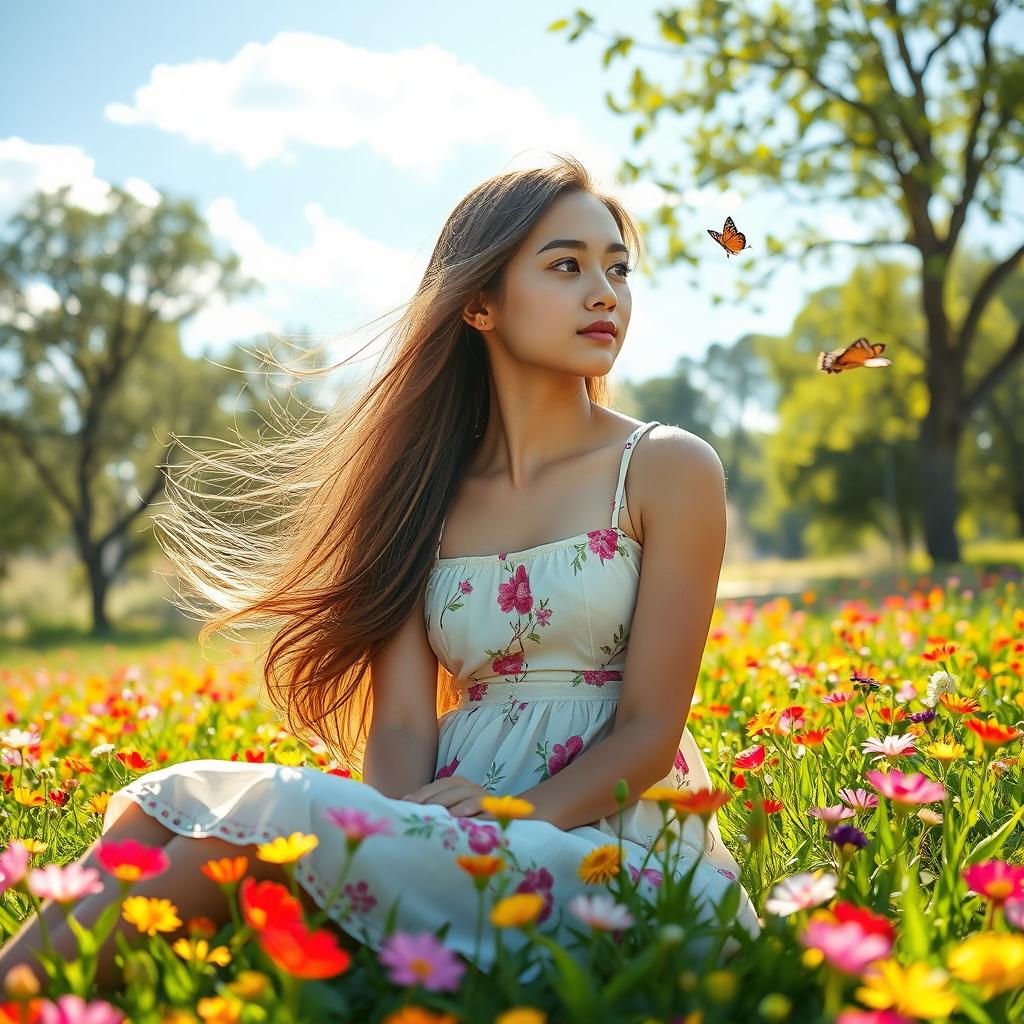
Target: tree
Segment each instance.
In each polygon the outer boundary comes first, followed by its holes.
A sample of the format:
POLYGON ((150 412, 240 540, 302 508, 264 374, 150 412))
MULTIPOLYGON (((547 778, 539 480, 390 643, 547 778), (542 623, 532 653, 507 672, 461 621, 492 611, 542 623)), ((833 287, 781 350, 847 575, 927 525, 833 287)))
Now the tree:
POLYGON ((181 351, 177 326, 218 294, 229 297, 258 285, 239 276, 237 256, 216 257, 206 239, 204 225, 189 202, 143 205, 126 192, 112 187, 107 210, 97 213, 70 205, 67 186, 54 194, 39 192, 9 224, 14 236, 0 250, 0 355, 10 371, 10 384, 0 395, 0 436, 6 451, 14 451, 65 520, 89 579, 94 634, 110 631, 105 602, 111 584, 128 561, 146 547, 148 534, 132 528, 165 486, 160 460, 173 454, 163 431, 182 435, 211 424, 211 415, 237 378, 209 361, 188 359, 181 351))
MULTIPOLYGON (((928 405, 917 439, 922 514, 928 551, 936 562, 957 562, 957 452, 969 418, 1024 356, 1024 325, 1018 323, 986 366, 970 379, 965 371, 986 310, 1024 256, 1024 245, 993 257, 962 314, 954 318, 949 305, 950 268, 969 215, 1002 221, 1009 178, 1024 156, 1024 61, 1019 34, 999 40, 997 26, 1020 0, 975 3, 958 0, 862 0, 852 4, 813 0, 797 9, 775 2, 755 8, 748 2, 701 1, 656 12, 662 44, 637 43, 631 36, 606 33, 605 65, 638 49, 679 58, 684 82, 664 88, 635 67, 625 102, 605 96, 614 112, 638 116, 633 139, 640 141, 668 111, 697 121, 687 138, 697 186, 743 178, 777 189, 796 204, 847 203, 859 214, 882 211, 890 232, 867 240, 832 239, 808 224, 788 246, 769 234, 764 247, 772 257, 757 285, 762 287, 782 264, 795 256, 800 262, 836 246, 894 247, 914 258, 927 339, 925 365, 928 405)), ((620 173, 627 182, 647 175, 666 191, 666 201, 643 228, 667 228, 666 262, 697 262, 678 233, 688 209, 678 178, 691 172, 673 164, 674 180, 652 168, 626 160, 620 173)), ((578 9, 568 39, 596 32, 592 15, 578 9)), ((553 32, 570 28, 569 18, 548 26, 553 32)))

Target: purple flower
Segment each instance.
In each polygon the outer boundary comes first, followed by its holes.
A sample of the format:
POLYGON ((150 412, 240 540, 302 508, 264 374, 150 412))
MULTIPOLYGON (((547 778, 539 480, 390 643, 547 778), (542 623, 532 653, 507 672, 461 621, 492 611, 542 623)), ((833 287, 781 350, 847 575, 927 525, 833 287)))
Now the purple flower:
POLYGON ((933 721, 936 717, 938 712, 933 708, 926 709, 928 710, 912 713, 909 717, 910 722, 915 723, 927 723, 933 721))
POLYGON ((378 958, 381 963, 390 968, 389 979, 397 985, 420 985, 431 991, 455 991, 467 967, 431 933, 416 934, 397 932, 383 940, 378 958))
POLYGON ((869 841, 864 832, 852 825, 840 825, 826 833, 828 838, 839 847, 851 846, 860 849, 865 847, 869 841))

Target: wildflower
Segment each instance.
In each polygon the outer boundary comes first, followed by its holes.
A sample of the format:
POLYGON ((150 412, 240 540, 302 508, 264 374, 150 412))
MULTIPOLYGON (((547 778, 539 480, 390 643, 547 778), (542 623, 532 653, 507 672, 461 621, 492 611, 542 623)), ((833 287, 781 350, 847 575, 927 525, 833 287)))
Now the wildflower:
POLYGON ((822 698, 823 703, 834 706, 841 706, 850 701, 853 697, 853 693, 838 690, 822 698))
POLYGON ((961 744, 955 741, 950 735, 940 740, 933 741, 923 752, 942 762, 949 762, 964 757, 967 749, 961 744))
POLYGON ((495 1019, 494 1024, 546 1024, 547 1016, 544 1011, 530 1007, 514 1007, 498 1015, 495 1019))
MULTIPOLYGON (((41 1024, 64 1024, 64 1022, 88 1022, 88 1024, 119 1024, 127 1019, 123 1012, 104 1000, 98 999, 87 1003, 81 996, 69 993, 60 996, 54 1001, 43 1001, 38 1018, 41 1024)), ((10 1019, 15 1020, 19 1019, 16 1014, 10 1019)))
POLYGON ((818 949, 823 955, 825 960, 841 972, 852 975, 860 975, 869 964, 890 954, 893 940, 882 935, 865 931, 858 921, 838 922, 819 919, 812 920, 798 938, 801 944, 810 949, 818 949))
POLYGON ((201 865, 200 869, 203 874, 219 885, 227 885, 239 881, 246 873, 249 863, 248 857, 239 854, 239 856, 210 860, 201 865))
POLYGON ((934 708, 929 708, 923 711, 911 713, 909 717, 910 722, 916 724, 926 724, 931 722, 937 717, 937 713, 934 708))
POLYGON ((1015 726, 1004 725, 997 722, 994 717, 990 717, 986 723, 976 719, 965 719, 965 725, 973 731, 986 746, 997 747, 1017 739, 1022 734, 1015 726))
POLYGON ((943 694, 956 694, 958 689, 958 679, 943 670, 933 672, 929 678, 925 696, 921 701, 928 707, 934 708, 943 694))
POLYGON ((382 1024, 459 1024, 460 1019, 453 1014, 437 1012, 414 1005, 410 1005, 401 1008, 383 1018, 382 1024))
POLYGON ((462 869, 475 878, 487 878, 504 869, 506 862, 499 856, 488 854, 469 854, 459 855, 456 859, 458 864, 462 869))
POLYGON ((932 826, 937 826, 943 823, 944 815, 927 807, 923 806, 918 809, 916 816, 927 825, 932 826))
POLYGON ((849 855, 867 846, 869 841, 864 832, 852 825, 840 825, 828 832, 827 837, 836 844, 844 855, 849 855))
MULTIPOLYGON (((766 814, 772 814, 781 812, 785 806, 784 802, 774 799, 769 798, 758 801, 760 809, 766 814)), ((754 805, 752 801, 747 800, 743 805, 749 810, 754 810, 754 805)))
POLYGON ((30 892, 40 898, 47 898, 62 904, 71 903, 91 894, 103 892, 103 886, 99 872, 94 868, 86 868, 77 863, 63 867, 53 864, 48 864, 41 868, 33 869, 29 874, 27 883, 30 892))
POLYGON ((635 919, 627 907, 619 903, 608 893, 597 893, 592 895, 580 894, 569 901, 568 908, 577 918, 594 928, 601 930, 614 931, 630 927, 635 923, 635 919))
POLYGON ((882 795, 902 809, 907 809, 922 804, 945 800, 946 790, 941 783, 931 781, 921 773, 904 774, 897 771, 886 773, 874 770, 865 773, 868 782, 882 795))
POLYGON ((777 709, 768 709, 757 713, 750 719, 746 722, 746 729, 749 734, 753 736, 766 731, 771 731, 775 726, 780 713, 777 709))
POLYGON ((727 792, 712 788, 710 789, 680 790, 673 801, 673 806, 678 814, 695 814, 706 820, 733 797, 727 792))
POLYGON ((296 831, 287 837, 279 836, 268 843, 258 844, 257 849, 257 857, 263 861, 276 864, 288 864, 296 861, 319 845, 319 837, 314 834, 306 834, 296 831))
POLYGON ((972 698, 963 697, 957 694, 950 694, 944 693, 940 695, 939 702, 951 712, 957 715, 967 715, 977 713, 981 708, 977 701, 972 698))
POLYGON ((1024 898, 1015 898, 1007 901, 1003 906, 1004 917, 1007 923, 1017 929, 1024 930, 1024 898))
POLYGON ((1024 936, 1001 934, 988 931, 972 935, 965 939, 948 954, 947 964, 954 977, 971 984, 980 986, 982 999, 987 1000, 999 993, 1024 986, 1024 936))
POLYGON ((895 734, 880 739, 872 737, 862 743, 861 748, 864 753, 875 753, 875 762, 885 759, 894 761, 900 757, 908 756, 915 752, 915 737, 904 734, 895 734))
POLYGON ((413 985, 418 984, 431 991, 456 990, 466 967, 434 936, 428 933, 417 935, 399 931, 383 940, 378 958, 381 963, 390 968, 389 979, 397 985, 413 985))
POLYGON ((271 989, 271 983, 269 977, 261 971, 247 969, 239 972, 235 979, 224 987, 238 998, 247 1001, 254 1001, 258 1000, 271 989))
MULTIPOLYGON (((196 1011, 204 1024, 237 1024, 241 1020, 243 1004, 236 999, 225 996, 202 997, 197 1001, 196 1011)), ((162 1024, 195 1024, 195 1016, 183 1010, 171 1010, 161 1018, 162 1024)))
POLYGON ((489 796, 481 798, 480 803, 482 811, 501 821, 530 817, 536 806, 525 799, 507 795, 505 796, 489 796))
POLYGON ((878 796, 862 788, 845 788, 838 791, 840 798, 849 806, 855 809, 867 810, 877 807, 878 803, 878 796))
POLYGON ((866 1010, 851 1009, 843 1012, 836 1018, 836 1024, 913 1024, 913 1019, 889 1010, 866 1010))
POLYGON ((797 873, 775 885, 765 903, 765 910, 778 916, 786 916, 824 903, 835 895, 838 881, 837 876, 831 873, 818 871, 797 873))
POLYGON ((757 744, 742 751, 735 756, 733 763, 733 767, 738 771, 755 771, 763 765, 766 754, 766 749, 763 745, 757 744))
POLYGON ((601 884, 609 882, 613 877, 619 873, 621 866, 619 851, 617 845, 606 844, 598 847, 588 853, 583 859, 578 870, 578 874, 581 880, 589 884, 601 884))
POLYGON ((240 902, 245 923, 257 933, 269 926, 281 927, 302 921, 302 908, 298 899, 291 894, 285 886, 271 880, 257 881, 248 875, 242 882, 240 890, 240 902))
POLYGON ((838 804, 833 806, 812 807, 808 809, 808 815, 814 817, 827 823, 836 824, 841 821, 855 816, 855 811, 851 808, 847 807, 842 804, 838 804))
POLYGON ((818 729, 806 729, 801 732, 792 734, 791 739, 794 744, 809 747, 822 745, 828 735, 832 731, 831 727, 823 727, 818 729))
POLYGON ((177 915, 177 909, 168 899, 139 896, 130 896, 125 899, 122 908, 122 915, 124 919, 138 928, 140 932, 153 936, 160 932, 173 932, 183 923, 177 915))
POLYGON ((354 849, 364 840, 374 835, 393 835, 390 819, 382 818, 373 821, 365 812, 349 807, 327 808, 324 815, 328 822, 343 830, 350 848, 354 849))
POLYGON ((895 929, 892 921, 884 915, 875 913, 869 909, 840 899, 828 912, 821 911, 817 913, 829 913, 837 920, 841 922, 856 922, 866 933, 882 935, 891 942, 895 942, 895 929))
POLYGON ((308 980, 334 977, 348 969, 351 962, 351 955, 339 946, 337 935, 326 929, 311 930, 300 920, 281 927, 267 926, 257 933, 258 942, 263 950, 277 966, 294 977, 308 980))
POLYGON ((958 998, 946 988, 948 977, 943 970, 919 962, 905 968, 894 960, 881 960, 871 965, 863 977, 864 985, 854 993, 861 1002, 874 1009, 891 1009, 914 1018, 945 1018, 958 1006, 958 998))
POLYGON ((168 855, 162 847, 149 846, 132 839, 127 839, 121 842, 107 841, 101 842, 96 851, 96 857, 102 867, 120 881, 132 882, 144 880, 158 876, 167 870, 170 864, 168 855))
POLYGON ((222 945, 211 948, 209 942, 205 939, 192 940, 185 938, 179 938, 171 947, 174 952, 184 960, 199 963, 210 963, 219 966, 225 966, 230 963, 232 958, 228 947, 222 945))
POLYGON ((23 842, 16 840, 0 853, 0 894, 19 884, 25 876, 28 870, 30 862, 30 852, 23 842))
POLYGON ((1024 898, 1024 866, 1013 865, 1001 860, 991 860, 968 867, 962 871, 962 876, 970 890, 982 896, 997 906, 1003 905, 1007 900, 1024 898))
POLYGON ((545 898, 542 894, 535 892, 520 892, 504 898, 497 902, 491 910, 490 921, 497 927, 520 927, 536 920, 545 907, 545 898))

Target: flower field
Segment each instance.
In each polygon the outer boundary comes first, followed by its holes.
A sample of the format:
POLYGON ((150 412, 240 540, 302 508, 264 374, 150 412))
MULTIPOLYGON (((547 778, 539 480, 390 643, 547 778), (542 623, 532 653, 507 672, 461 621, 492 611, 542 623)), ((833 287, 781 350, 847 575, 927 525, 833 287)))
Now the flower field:
MULTIPOLYGON (((169 870, 164 849, 126 840, 98 846, 102 871, 117 880, 121 897, 88 929, 77 923, 74 907, 99 889, 100 871, 73 864, 97 837, 109 794, 143 772, 196 757, 267 761, 354 777, 324 750, 284 731, 257 696, 253 665, 151 656, 128 659, 100 671, 31 663, 0 671, 0 935, 7 940, 44 901, 57 901, 78 941, 78 959, 50 958, 46 986, 25 968, 0 976, 0 1021, 162 1024, 346 1020, 409 1024, 478 1024, 816 1022, 887 1024, 925 1020, 1001 1024, 1024 1020, 1024 785, 1020 744, 1024 722, 1024 612, 1018 579, 989 573, 967 588, 956 579, 907 581, 898 593, 821 601, 812 593, 762 604, 725 602, 716 609, 689 723, 716 785, 709 793, 652 789, 667 827, 649 854, 655 897, 640 897, 639 874, 623 871, 617 843, 592 851, 578 868, 591 893, 569 902, 576 941, 565 949, 545 936, 542 895, 503 885, 504 850, 457 856, 467 884, 479 893, 479 928, 515 937, 489 976, 445 947, 444 934, 392 932, 378 952, 346 941, 300 905, 294 869, 318 837, 294 833, 257 847, 257 857, 282 867, 291 884, 254 880, 247 856, 208 861, 200 868, 229 898, 231 922, 179 917, 172 901, 132 895, 133 885, 169 870), (715 920, 699 914, 682 874, 671 871, 679 819, 716 811, 724 839, 735 854, 763 927, 755 939, 731 923, 728 899, 715 920), (127 981, 117 992, 96 986, 97 948, 116 927, 127 981)), ((390 824, 340 806, 323 826, 345 830, 348 854, 334 889, 357 905, 362 895, 345 878, 390 824)), ((485 799, 485 813, 504 829, 533 808, 511 795, 485 799)))

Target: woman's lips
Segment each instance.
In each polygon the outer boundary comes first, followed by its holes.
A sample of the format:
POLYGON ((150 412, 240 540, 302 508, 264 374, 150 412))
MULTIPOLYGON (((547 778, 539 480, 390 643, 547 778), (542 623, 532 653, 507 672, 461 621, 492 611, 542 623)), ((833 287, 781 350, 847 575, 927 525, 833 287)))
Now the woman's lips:
POLYGON ((596 331, 592 332, 579 332, 582 336, 587 337, 596 341, 604 343, 611 343, 615 341, 615 336, 609 332, 596 331))

